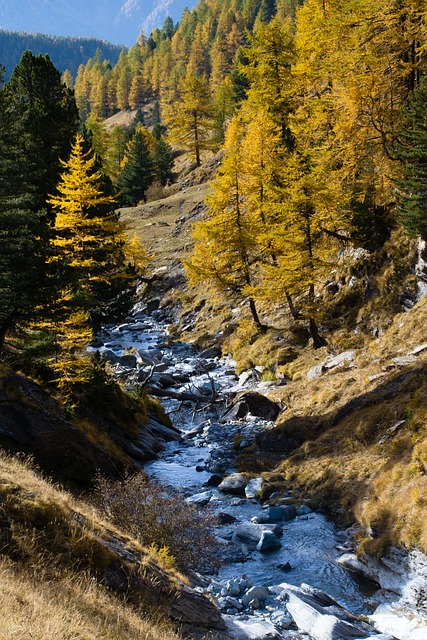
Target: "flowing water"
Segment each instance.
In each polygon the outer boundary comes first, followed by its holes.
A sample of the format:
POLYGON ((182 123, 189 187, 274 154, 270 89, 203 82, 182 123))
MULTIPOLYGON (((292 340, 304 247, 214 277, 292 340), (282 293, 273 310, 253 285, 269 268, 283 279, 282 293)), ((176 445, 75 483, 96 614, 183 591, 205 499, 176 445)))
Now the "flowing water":
MULTIPOLYGON (((179 442, 169 442, 160 457, 145 466, 147 473, 161 482, 178 488, 186 498, 209 490, 209 503, 201 508, 217 513, 226 513, 236 518, 235 522, 219 527, 215 532, 224 548, 226 561, 213 578, 221 583, 245 574, 253 585, 270 586, 284 582, 296 585, 306 583, 327 592, 342 605, 356 613, 371 614, 373 609, 370 598, 376 590, 372 583, 356 578, 338 565, 335 561, 342 552, 342 537, 333 524, 322 514, 309 511, 282 525, 281 548, 265 554, 251 549, 231 557, 227 553, 236 525, 247 522, 263 513, 263 507, 257 500, 229 496, 213 487, 204 486, 214 471, 221 471, 221 475, 232 473, 235 453, 231 441, 232 436, 237 434, 249 444, 254 440, 255 433, 269 426, 264 421, 250 417, 245 421, 220 424, 219 418, 224 406, 220 401, 233 392, 250 388, 263 392, 265 383, 239 381, 234 374, 232 361, 199 357, 191 345, 169 341, 164 325, 136 311, 132 320, 122 325, 106 328, 100 338, 100 344, 92 348, 119 358, 126 354, 137 354, 137 369, 153 373, 147 361, 162 363, 161 372, 154 375, 150 382, 155 383, 161 375, 184 376, 185 383, 177 381, 173 387, 174 392, 208 393, 214 389, 218 394, 218 402, 203 405, 175 399, 162 402, 173 422, 184 434, 179 442)), ((137 371, 121 366, 120 361, 115 365, 117 375, 126 379, 134 379, 137 371)), ((404 633, 399 638, 407 638, 404 633)))

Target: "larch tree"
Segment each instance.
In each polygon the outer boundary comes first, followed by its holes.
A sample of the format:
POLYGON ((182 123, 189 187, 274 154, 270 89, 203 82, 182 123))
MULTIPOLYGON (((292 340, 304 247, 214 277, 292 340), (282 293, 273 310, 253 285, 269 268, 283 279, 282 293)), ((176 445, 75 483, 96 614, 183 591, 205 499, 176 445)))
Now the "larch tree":
POLYGON ((220 173, 213 183, 213 192, 208 201, 207 220, 195 224, 194 235, 195 246, 192 257, 184 264, 191 280, 211 282, 217 289, 231 292, 248 301, 253 320, 259 329, 264 329, 260 320, 253 295, 254 276, 253 257, 256 250, 256 230, 253 217, 249 214, 243 198, 241 181, 242 175, 242 140, 244 132, 241 120, 236 116, 230 123, 225 141, 226 154, 221 166, 220 173))
POLYGON ((174 143, 179 144, 193 153, 197 166, 201 165, 201 150, 212 148, 212 136, 214 127, 212 102, 209 85, 206 77, 189 71, 179 85, 180 97, 176 103, 169 104, 164 113, 170 139, 174 143))
POLYGON ((104 196, 100 189, 101 173, 93 170, 97 159, 89 152, 84 153, 84 139, 78 135, 72 149, 69 160, 62 162, 64 170, 57 188, 57 195, 53 195, 48 199, 56 214, 53 243, 56 253, 52 260, 58 264, 62 271, 62 292, 55 305, 52 318, 45 323, 56 333, 58 350, 52 366, 57 373, 60 386, 66 394, 76 384, 86 380, 91 368, 90 360, 85 356, 85 349, 97 325, 93 318, 108 317, 108 308, 128 286, 129 279, 126 269, 124 249, 126 241, 123 227, 114 211, 105 212, 106 205, 112 207, 113 200, 112 196, 104 196))

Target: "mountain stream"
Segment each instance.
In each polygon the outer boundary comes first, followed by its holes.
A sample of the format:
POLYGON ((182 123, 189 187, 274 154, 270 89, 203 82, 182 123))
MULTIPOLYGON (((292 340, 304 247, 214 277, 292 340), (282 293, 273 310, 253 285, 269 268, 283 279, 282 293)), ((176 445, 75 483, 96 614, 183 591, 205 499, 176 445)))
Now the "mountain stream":
MULTIPOLYGON (((292 519, 280 522, 281 531, 275 528, 280 544, 266 552, 259 551, 251 539, 245 536, 245 529, 264 528, 272 530, 268 525, 254 525, 254 521, 263 519, 267 508, 255 498, 262 483, 260 479, 242 495, 231 495, 209 484, 214 473, 222 477, 235 473, 236 442, 239 447, 250 446, 258 432, 268 427, 268 423, 249 414, 244 419, 221 421, 226 399, 238 392, 252 390, 262 394, 271 383, 258 381, 255 375, 236 377, 233 360, 215 358, 215 348, 199 354, 192 345, 174 341, 168 336, 166 325, 158 319, 161 312, 155 311, 149 317, 137 306, 125 323, 115 326, 106 326, 91 350, 101 352, 113 364, 116 376, 131 384, 149 379, 150 385, 171 390, 177 398, 162 398, 162 405, 182 434, 179 441, 168 442, 159 458, 146 464, 145 471, 159 482, 176 487, 188 501, 222 516, 223 524, 214 530, 223 552, 222 564, 218 572, 210 576, 202 576, 200 589, 216 600, 229 627, 230 638, 298 638, 345 640, 355 635, 310 635, 304 625, 298 629, 283 603, 283 593, 278 585, 306 585, 326 593, 349 611, 366 616, 375 624, 374 635, 362 635, 379 639, 427 640, 427 618, 421 619, 414 610, 401 610, 398 595, 377 591, 378 585, 349 572, 336 562, 340 555, 352 549, 352 531, 340 532, 324 514, 312 511, 308 505, 296 505, 292 519), (199 403, 178 398, 181 393, 216 397, 214 402, 199 403), (255 594, 249 606, 242 596, 245 592, 255 594), (262 592, 247 591, 252 586, 265 588, 262 592), (236 536, 238 529, 243 535, 236 536)), ((281 496, 279 504, 292 506, 292 490, 281 496)))

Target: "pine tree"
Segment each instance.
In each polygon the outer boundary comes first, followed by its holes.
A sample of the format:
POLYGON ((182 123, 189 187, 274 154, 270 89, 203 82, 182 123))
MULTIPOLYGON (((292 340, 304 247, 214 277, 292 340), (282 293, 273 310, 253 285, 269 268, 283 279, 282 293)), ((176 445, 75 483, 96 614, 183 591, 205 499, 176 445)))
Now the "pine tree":
POLYGON ((173 175, 173 154, 172 147, 161 137, 157 142, 153 155, 154 173, 155 177, 159 180, 160 184, 164 186, 170 181, 172 181, 173 175))
MULTIPOLYGON (((7 109, 5 92, 0 89, 0 274, 0 353, 7 334, 16 326, 34 319, 42 302, 48 304, 54 286, 49 280, 46 266, 49 232, 45 220, 45 211, 35 211, 37 197, 32 186, 28 181, 26 158, 18 143, 24 134, 21 121, 7 109)), ((2 83, 2 70, 0 66, 0 87, 2 83)))
POLYGON ((131 205, 135 205, 142 200, 145 202, 147 189, 153 181, 154 173, 153 163, 149 148, 142 127, 138 127, 126 151, 123 168, 117 179, 117 186, 121 191, 124 201, 131 205))
POLYGON ((59 158, 68 156, 73 138, 77 131, 79 123, 77 108, 72 91, 62 82, 61 75, 55 68, 48 56, 34 56, 30 51, 26 51, 15 68, 5 88, 5 95, 7 107, 15 120, 19 121, 22 128, 22 133, 16 142, 26 159, 27 183, 33 185, 35 197, 34 202, 34 211, 47 207, 47 197, 54 189, 58 181, 61 169, 59 158))

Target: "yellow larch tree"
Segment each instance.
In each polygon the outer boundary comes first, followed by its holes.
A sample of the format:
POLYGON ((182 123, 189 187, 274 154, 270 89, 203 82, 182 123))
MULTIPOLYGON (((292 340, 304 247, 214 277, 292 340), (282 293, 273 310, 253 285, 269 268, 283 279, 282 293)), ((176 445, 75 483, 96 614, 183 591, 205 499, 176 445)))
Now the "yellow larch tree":
POLYGON ((48 327, 56 336, 57 352, 52 366, 57 376, 59 386, 66 397, 79 384, 84 383, 90 375, 92 368, 90 359, 86 353, 86 348, 96 326, 102 319, 113 299, 118 300, 128 286, 130 276, 126 272, 124 249, 125 241, 124 229, 112 207, 114 200, 111 196, 104 196, 100 188, 102 173, 95 170, 97 160, 91 151, 84 152, 84 139, 78 134, 69 159, 62 162, 64 170, 57 188, 57 194, 50 196, 49 201, 56 214, 53 244, 54 254, 52 261, 56 263, 62 284, 62 291, 57 301, 48 327))
POLYGON ((212 184, 213 192, 208 201, 207 219, 196 224, 194 231, 195 246, 192 257, 184 263, 188 275, 192 281, 210 282, 219 290, 231 292, 239 297, 247 300, 254 321, 258 328, 263 329, 257 310, 253 294, 254 256, 256 252, 256 237, 254 221, 245 204, 241 187, 242 171, 242 141, 244 133, 244 127, 240 118, 235 116, 228 127, 225 144, 226 153, 218 176, 212 184))

